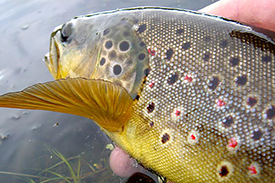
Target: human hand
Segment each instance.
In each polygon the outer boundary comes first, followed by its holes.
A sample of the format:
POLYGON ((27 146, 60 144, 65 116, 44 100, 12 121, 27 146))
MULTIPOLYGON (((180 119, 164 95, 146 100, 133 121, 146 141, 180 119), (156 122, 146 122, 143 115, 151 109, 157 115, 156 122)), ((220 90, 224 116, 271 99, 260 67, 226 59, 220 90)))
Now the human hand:
POLYGON ((275 17, 274 19, 275 11, 275 1, 273 0, 221 0, 202 9, 199 11, 203 12, 220 16, 224 17, 244 23, 250 25, 270 30, 275 32, 275 17))

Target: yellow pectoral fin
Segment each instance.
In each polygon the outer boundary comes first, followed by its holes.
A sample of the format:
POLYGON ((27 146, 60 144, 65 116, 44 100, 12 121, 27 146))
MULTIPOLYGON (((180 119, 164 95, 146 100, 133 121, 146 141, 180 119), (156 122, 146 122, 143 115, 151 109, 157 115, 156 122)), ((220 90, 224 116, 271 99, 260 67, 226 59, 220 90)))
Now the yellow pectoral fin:
POLYGON ((19 92, 8 93, 0 96, 0 107, 15 108, 41 110, 46 110, 65 113, 68 113, 89 118, 95 121, 101 127, 111 132, 120 132, 125 124, 128 121, 132 114, 133 100, 124 88, 107 81, 101 80, 92 80, 81 78, 70 78, 68 79, 64 79, 43 83, 33 85, 19 92))

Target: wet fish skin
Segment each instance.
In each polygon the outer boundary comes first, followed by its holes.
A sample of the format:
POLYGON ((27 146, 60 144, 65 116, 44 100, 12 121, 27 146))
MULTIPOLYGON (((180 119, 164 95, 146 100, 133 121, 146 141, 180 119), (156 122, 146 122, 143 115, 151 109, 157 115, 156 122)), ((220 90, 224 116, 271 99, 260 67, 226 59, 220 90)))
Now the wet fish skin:
MULTIPOLYGON (((52 35, 50 52, 46 60, 47 65, 55 79, 68 78, 57 82, 53 87, 52 83, 42 84, 41 94, 34 91, 32 87, 24 92, 47 101, 53 94, 46 91, 58 91, 66 103, 63 112, 68 108, 73 106, 70 97, 76 93, 75 99, 96 105, 92 102, 104 104, 109 108, 126 103, 120 110, 114 109, 115 114, 118 110, 123 118, 123 111, 130 106, 130 102, 125 93, 124 87, 132 99, 133 110, 128 111, 126 120, 110 130, 108 126, 113 124, 115 120, 103 119, 96 121, 100 127, 107 120, 102 129, 121 147, 146 167, 151 169, 175 182, 275 182, 275 139, 274 135, 275 111, 275 43, 263 34, 253 31, 250 27, 225 19, 195 12, 172 9, 152 8, 135 8, 78 17, 56 29, 52 35), (105 88, 95 94, 111 98, 109 103, 107 99, 103 102, 95 96, 86 97, 95 90, 86 86, 97 87, 96 83, 105 88), (119 95, 124 96, 123 101, 114 98, 116 91, 119 95), (74 92, 66 92, 66 86, 70 86, 74 92), (111 83, 115 84, 115 89, 111 90, 111 83), (106 83, 97 79, 111 81, 106 83), (104 90, 113 92, 108 93, 104 90)), ((0 96, 0 107, 19 107, 24 100, 19 97, 14 101, 13 96, 23 96, 22 92, 0 96), (4 105, 4 99, 8 104, 4 105)), ((52 103, 52 107, 40 108, 44 103, 40 101, 39 105, 32 104, 33 109, 45 109, 56 111, 57 103, 52 103)), ((87 110, 79 112, 75 109, 73 113, 88 117, 95 113, 87 110)), ((54 99, 58 101, 60 96, 56 95, 54 99)), ((111 112, 106 112, 107 119, 111 112)))

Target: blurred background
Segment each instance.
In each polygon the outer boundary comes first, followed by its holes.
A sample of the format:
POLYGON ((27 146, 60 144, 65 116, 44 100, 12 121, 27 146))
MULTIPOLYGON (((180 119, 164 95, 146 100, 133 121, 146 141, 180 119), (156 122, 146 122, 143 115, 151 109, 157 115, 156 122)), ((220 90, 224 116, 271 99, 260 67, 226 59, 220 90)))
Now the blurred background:
MULTIPOLYGON (((110 141, 91 120, 76 116, 44 111, 37 111, 10 109, 0 108, 0 183, 43 182, 85 182, 89 183, 100 182, 126 182, 123 178, 114 175, 110 169, 108 163, 110 152, 110 141)), ((75 16, 80 15, 127 7, 142 6, 156 6, 173 7, 193 10, 197 10, 214 2, 214 0, 89 0, 14 0, 0 0, 0 95, 7 92, 20 90, 36 83, 53 80, 43 61, 44 54, 48 52, 51 32, 57 26, 66 22, 75 16)))

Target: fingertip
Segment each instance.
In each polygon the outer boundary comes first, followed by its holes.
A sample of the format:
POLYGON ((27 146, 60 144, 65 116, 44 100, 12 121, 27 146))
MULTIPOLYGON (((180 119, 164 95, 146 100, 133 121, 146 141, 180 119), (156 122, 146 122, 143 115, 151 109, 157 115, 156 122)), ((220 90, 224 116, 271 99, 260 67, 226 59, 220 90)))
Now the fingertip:
POLYGON ((221 0, 208 6, 198 11, 205 13, 219 16, 224 17, 244 23, 253 26, 274 31, 275 31, 275 19, 273 18, 275 13, 275 4, 274 0, 266 0, 262 1, 256 0, 221 0))
POLYGON ((110 167, 115 174, 121 177, 130 177, 133 173, 142 171, 139 165, 137 165, 134 159, 130 158, 130 156, 124 152, 124 151, 117 147, 115 147, 111 153, 110 157, 109 162, 110 167))
POLYGON ((204 13, 216 15, 232 19, 236 19, 238 15, 238 8, 239 2, 236 2, 236 0, 221 0, 214 3, 200 10, 199 11, 204 13))

